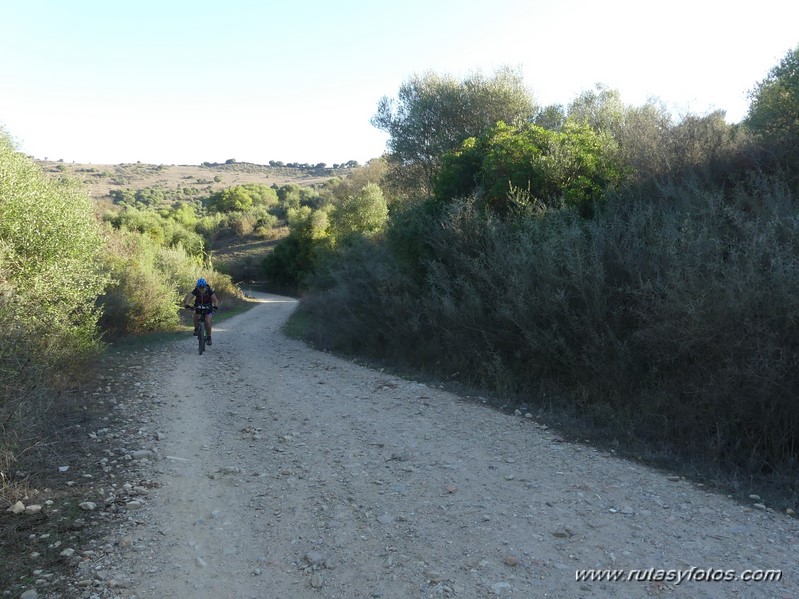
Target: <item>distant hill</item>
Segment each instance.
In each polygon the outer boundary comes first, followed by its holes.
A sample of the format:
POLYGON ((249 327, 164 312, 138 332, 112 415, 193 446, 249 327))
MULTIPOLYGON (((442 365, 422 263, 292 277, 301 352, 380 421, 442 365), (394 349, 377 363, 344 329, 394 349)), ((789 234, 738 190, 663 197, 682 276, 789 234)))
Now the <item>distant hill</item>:
POLYGON ((324 182, 336 176, 344 176, 354 170, 350 168, 328 168, 273 166, 242 162, 224 163, 205 163, 201 165, 157 165, 137 163, 129 163, 114 165, 84 164, 37 160, 45 172, 54 176, 69 175, 78 178, 87 186, 92 197, 98 200, 111 200, 111 190, 158 188, 173 190, 185 189, 187 198, 208 195, 225 188, 245 183, 278 184, 294 183, 305 187, 324 182))

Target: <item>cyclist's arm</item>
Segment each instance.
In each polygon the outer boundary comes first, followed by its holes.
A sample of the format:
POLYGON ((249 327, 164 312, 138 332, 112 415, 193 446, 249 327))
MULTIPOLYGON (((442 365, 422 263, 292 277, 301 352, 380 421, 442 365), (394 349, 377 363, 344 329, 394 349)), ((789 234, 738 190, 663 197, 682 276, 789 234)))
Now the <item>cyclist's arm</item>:
POLYGON ((214 292, 211 296, 211 301, 213 306, 218 306, 219 303, 218 300, 217 296, 214 292))

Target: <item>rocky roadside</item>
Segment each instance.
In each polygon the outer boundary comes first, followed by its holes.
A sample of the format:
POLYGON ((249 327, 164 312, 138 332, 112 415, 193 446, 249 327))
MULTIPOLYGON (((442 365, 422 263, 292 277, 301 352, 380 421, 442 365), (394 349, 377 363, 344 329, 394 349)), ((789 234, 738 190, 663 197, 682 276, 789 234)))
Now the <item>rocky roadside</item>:
POLYGON ((141 372, 151 364, 152 352, 146 349, 133 353, 119 352, 107 359, 103 371, 71 400, 81 422, 67 426, 61 431, 50 452, 42 458, 43 476, 19 471, 15 477, 39 488, 31 488, 26 495, 0 513, 0 518, 14 518, 13 527, 30 531, 15 549, 19 553, 13 558, 27 562, 30 571, 18 581, 1 581, 0 596, 30 599, 83 598, 100 599, 120 597, 131 581, 118 574, 117 567, 132 552, 142 550, 133 541, 136 528, 145 523, 150 491, 159 485, 152 477, 153 464, 159 457, 159 442, 163 436, 156 430, 154 415, 158 407, 157 382, 143 383, 141 372))

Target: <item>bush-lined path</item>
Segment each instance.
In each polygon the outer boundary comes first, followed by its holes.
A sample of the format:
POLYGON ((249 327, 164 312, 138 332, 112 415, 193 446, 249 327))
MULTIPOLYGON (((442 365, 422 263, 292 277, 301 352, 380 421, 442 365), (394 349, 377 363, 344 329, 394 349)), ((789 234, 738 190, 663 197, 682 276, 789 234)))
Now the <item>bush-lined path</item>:
POLYGON ((280 327, 295 306, 294 300, 260 293, 258 306, 215 327, 213 347, 200 357, 192 336, 151 353, 141 382, 147 407, 123 406, 138 423, 140 443, 128 478, 149 481, 133 505, 118 500, 113 509, 130 511, 109 540, 109 554, 81 566, 84 586, 101 569, 103 596, 222 598, 491 597, 581 597, 790 598, 799 596, 799 523, 787 515, 737 503, 682 479, 567 441, 529 417, 503 414, 473 400, 367 368, 313 349, 280 334, 280 327), (659 569, 782 570, 781 582, 576 582, 576 570, 587 569, 659 569))

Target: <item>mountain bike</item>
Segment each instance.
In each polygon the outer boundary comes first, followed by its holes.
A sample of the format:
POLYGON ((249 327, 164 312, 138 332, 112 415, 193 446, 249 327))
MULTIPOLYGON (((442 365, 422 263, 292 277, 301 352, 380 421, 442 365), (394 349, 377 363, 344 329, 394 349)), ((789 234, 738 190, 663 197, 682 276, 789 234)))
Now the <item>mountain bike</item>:
POLYGON ((214 307, 208 304, 203 304, 195 307, 189 306, 184 306, 188 309, 194 310, 199 315, 197 333, 199 354, 202 355, 205 349, 208 338, 206 334, 206 330, 205 315, 213 313, 214 307))

